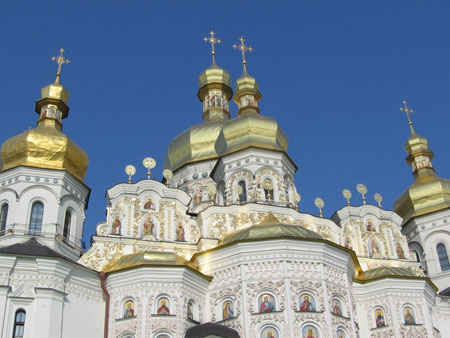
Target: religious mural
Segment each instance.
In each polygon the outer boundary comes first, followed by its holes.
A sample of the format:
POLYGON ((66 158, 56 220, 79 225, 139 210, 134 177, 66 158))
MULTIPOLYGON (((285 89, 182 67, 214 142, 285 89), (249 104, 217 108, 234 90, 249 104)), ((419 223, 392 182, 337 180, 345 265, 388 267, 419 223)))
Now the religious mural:
POLYGON ((196 205, 200 203, 202 199, 202 193, 200 187, 198 187, 194 190, 193 199, 193 205, 196 205))
POLYGON ((367 231, 374 232, 376 231, 374 226, 372 222, 372 221, 369 220, 367 223, 366 228, 367 231))
POLYGON ((302 294, 300 297, 299 302, 300 306, 299 307, 299 311, 304 312, 315 312, 316 310, 316 306, 314 298, 311 295, 307 294, 302 294))
POLYGON ((376 327, 382 327, 386 325, 383 311, 381 309, 377 309, 375 312, 375 317, 376 327))
POLYGON ((134 302, 130 300, 126 302, 125 301, 124 308, 124 313, 123 317, 126 318, 135 316, 134 315, 134 302))
POLYGON ((193 306, 192 302, 188 302, 187 307, 187 319, 194 320, 193 310, 193 306))
POLYGON ((157 315, 170 315, 170 311, 169 304, 170 304, 168 298, 164 297, 161 297, 158 301, 157 315))
POLYGON ((273 327, 270 326, 265 328, 261 331, 261 338, 279 338, 278 330, 273 327))
POLYGON ((411 307, 405 307, 404 310, 404 324, 407 325, 412 325, 416 324, 414 316, 414 313, 411 307))
POLYGON ((259 298, 258 303, 259 313, 267 312, 271 312, 275 311, 275 300, 273 296, 269 294, 262 294, 259 298))
POLYGON ((121 223, 120 218, 119 216, 115 216, 114 220, 112 224, 112 230, 111 234, 118 235, 122 234, 121 233, 121 223))
POLYGON ((234 318, 234 309, 233 302, 229 300, 228 300, 223 303, 222 315, 223 313, 223 320, 234 318))
POLYGON ((304 327, 302 331, 302 337, 305 338, 319 338, 319 334, 317 329, 313 326, 312 325, 308 325, 304 327))
POLYGON ((342 308, 339 300, 337 299, 333 299, 332 304, 332 310, 331 308, 332 313, 337 315, 342 316, 342 308))
POLYGON ((405 254, 401 244, 398 240, 396 243, 396 249, 397 255, 399 259, 405 259, 405 254))
POLYGON ((143 235, 146 236, 150 235, 154 236, 155 234, 155 225, 150 217, 147 217, 143 225, 143 235))
POLYGON ((149 210, 155 210, 155 204, 153 199, 152 198, 148 198, 144 205, 144 209, 149 210))
POLYGON ((371 238, 368 242, 368 248, 369 256, 372 257, 372 256, 380 253, 380 250, 378 245, 375 239, 371 238))
POLYGON ((176 228, 176 236, 175 240, 177 241, 184 242, 185 240, 185 232, 182 221, 179 221, 176 228))

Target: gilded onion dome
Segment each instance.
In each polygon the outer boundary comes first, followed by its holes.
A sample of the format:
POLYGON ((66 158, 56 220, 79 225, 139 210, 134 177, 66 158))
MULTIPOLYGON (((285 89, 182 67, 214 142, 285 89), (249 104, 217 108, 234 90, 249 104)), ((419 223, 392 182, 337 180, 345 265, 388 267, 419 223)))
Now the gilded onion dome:
POLYGON ((254 147, 271 150, 286 152, 288 147, 288 138, 277 122, 277 121, 269 117, 260 115, 260 111, 258 105, 262 96, 258 89, 258 84, 254 77, 250 76, 245 70, 244 74, 236 81, 234 101, 238 104, 238 117, 230 121, 224 126, 216 144, 216 151, 222 156, 250 147, 254 147))
POLYGON ((86 173, 89 161, 86 153, 62 132, 62 120, 68 116, 69 108, 67 104, 69 93, 59 82, 60 72, 60 67, 59 67, 55 83, 50 84, 42 88, 41 93, 41 99, 36 102, 35 112, 39 114, 37 127, 26 131, 5 141, 1 148, 2 171, 22 165, 43 168, 66 170, 82 182, 86 173))
POLYGON ((431 161, 434 156, 433 152, 428 148, 428 143, 427 139, 416 134, 410 122, 411 128, 411 135, 405 146, 408 155, 406 161, 413 168, 414 183, 394 202, 394 211, 402 217, 405 225, 411 218, 423 215, 445 209, 450 208, 450 180, 444 179, 436 175, 431 161))
POLYGON ((288 238, 317 239, 323 239, 320 235, 315 232, 298 225, 282 224, 270 211, 265 219, 260 223, 232 233, 224 237, 221 244, 226 244, 239 241, 261 240, 265 239, 288 238))
MULTIPOLYGON (((216 141, 225 123, 230 119, 229 108, 229 101, 232 97, 231 80, 229 73, 222 68, 216 65, 214 57, 215 53, 213 48, 213 64, 199 75, 199 84, 198 97, 203 104, 203 123, 195 125, 174 138, 170 144, 165 162, 164 167, 175 171, 186 164, 190 163, 219 158, 215 148, 216 141)), ((214 38, 212 45, 220 41, 214 38)))

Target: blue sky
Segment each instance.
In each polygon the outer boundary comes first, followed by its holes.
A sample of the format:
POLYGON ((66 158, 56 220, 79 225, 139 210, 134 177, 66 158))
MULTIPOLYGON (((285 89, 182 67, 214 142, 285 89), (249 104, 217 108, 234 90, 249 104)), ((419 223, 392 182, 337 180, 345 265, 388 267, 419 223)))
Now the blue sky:
MULTIPOLYGON (((135 179, 143 179, 146 173, 141 164, 144 157, 151 156, 157 160, 154 177, 160 179, 168 144, 175 136, 192 125, 201 122, 202 107, 196 96, 198 74, 210 65, 209 45, 202 40, 212 26, 223 41, 217 48, 217 63, 228 70, 235 81, 242 73, 240 54, 231 47, 242 34, 255 50, 248 58, 248 71, 258 79, 263 97, 260 103, 262 114, 276 118, 290 139, 289 154, 299 167, 295 180, 302 199, 300 211, 318 214, 313 202, 317 196, 325 200, 324 215, 329 217, 346 203, 340 192, 346 187, 353 191, 352 204, 360 204, 360 198, 355 189, 356 184, 363 183, 369 188, 368 201, 372 204, 375 191, 384 195, 383 207, 391 209, 395 200, 412 182, 411 170, 404 160, 406 155, 403 146, 409 136, 407 120, 399 109, 404 98, 416 112, 413 116, 416 131, 427 138, 436 157, 433 162, 439 176, 450 178, 449 134, 450 120, 450 22, 450 1, 224 1, 148 1, 8 2, 0 7, 0 32, 2 51, 0 55, 0 92, 2 104, 1 142, 35 125, 38 115, 33 111, 41 87, 53 81, 56 67, 49 59, 63 46, 72 63, 64 67, 61 81, 71 93, 69 118, 64 121, 64 132, 89 153, 90 161, 86 182, 92 189, 83 238, 88 242, 98 223, 104 220, 106 202, 104 197, 106 189, 125 180, 124 167, 133 163, 138 169, 135 179)), ((231 115, 236 116, 236 107, 232 104, 231 115)))

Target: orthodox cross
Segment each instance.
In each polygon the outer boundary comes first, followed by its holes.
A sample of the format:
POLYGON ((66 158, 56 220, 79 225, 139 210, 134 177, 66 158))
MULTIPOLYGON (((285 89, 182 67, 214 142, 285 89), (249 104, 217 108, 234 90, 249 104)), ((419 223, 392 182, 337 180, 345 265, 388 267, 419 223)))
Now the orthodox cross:
POLYGON ((54 56, 50 59, 53 61, 58 63, 57 77, 55 82, 58 83, 59 83, 59 79, 61 74, 61 69, 63 64, 69 64, 71 61, 65 58, 64 57, 63 55, 65 51, 62 47, 59 51, 60 53, 60 55, 56 57, 54 56))
POLYGON ((210 37, 206 37, 205 36, 204 41, 210 43, 211 45, 211 51, 213 62, 214 65, 215 63, 215 44, 220 44, 222 41, 219 39, 215 37, 215 32, 211 29, 210 33, 210 37))
POLYGON ((242 37, 239 39, 241 43, 240 45, 233 44, 233 48, 236 49, 240 49, 242 53, 242 54, 244 73, 247 73, 246 62, 245 54, 248 50, 250 52, 254 50, 252 47, 248 46, 245 45, 245 39, 242 37))
POLYGON ((407 103, 404 99, 403 103, 403 107, 402 107, 399 109, 405 113, 406 113, 409 123, 410 127, 412 128, 413 123, 412 122, 410 114, 412 114, 414 111, 407 106, 407 103))

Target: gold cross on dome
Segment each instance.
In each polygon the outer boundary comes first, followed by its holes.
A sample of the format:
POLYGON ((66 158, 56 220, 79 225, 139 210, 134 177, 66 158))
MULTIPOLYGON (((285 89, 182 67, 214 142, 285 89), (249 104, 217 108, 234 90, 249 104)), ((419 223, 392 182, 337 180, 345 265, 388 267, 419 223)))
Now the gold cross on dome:
POLYGON ((241 35, 241 38, 239 39, 241 43, 240 45, 233 44, 233 48, 236 49, 240 49, 242 53, 243 64, 244 72, 245 73, 247 72, 246 63, 247 63, 246 60, 245 54, 247 51, 252 52, 254 49, 252 47, 248 46, 245 45, 245 40, 241 35))
POLYGON ((55 82, 58 83, 59 83, 59 79, 61 74, 61 69, 63 64, 69 64, 71 61, 65 58, 64 57, 63 55, 65 51, 62 47, 59 51, 60 53, 60 55, 56 57, 54 56, 50 59, 53 61, 58 63, 57 77, 55 82))
POLYGON ((215 33, 212 28, 210 32, 210 37, 206 37, 205 36, 204 41, 207 42, 211 44, 211 51, 213 62, 214 65, 215 63, 215 44, 220 44, 222 41, 219 39, 215 37, 215 33))
POLYGON ((412 114, 414 111, 407 106, 407 101, 404 100, 403 103, 403 107, 402 107, 399 109, 405 113, 406 113, 409 123, 409 124, 411 127, 412 128, 413 123, 412 122, 410 114, 412 114))

